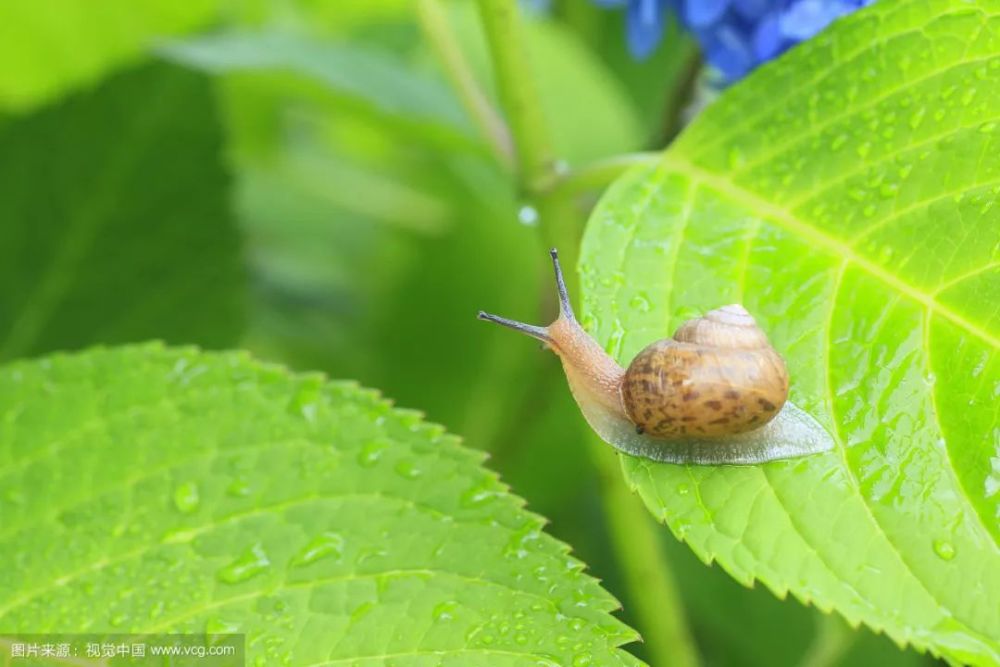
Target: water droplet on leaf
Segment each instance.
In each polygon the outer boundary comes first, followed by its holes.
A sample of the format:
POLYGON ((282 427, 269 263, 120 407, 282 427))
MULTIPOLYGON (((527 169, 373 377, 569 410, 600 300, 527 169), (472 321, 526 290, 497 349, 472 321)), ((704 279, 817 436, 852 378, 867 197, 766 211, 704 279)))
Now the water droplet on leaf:
POLYGON ((249 483, 246 479, 237 477, 226 488, 226 493, 231 496, 236 497, 244 497, 250 494, 252 489, 249 483))
POLYGON ((956 553, 954 546, 949 541, 939 539, 934 541, 933 546, 935 553, 942 559, 948 561, 952 560, 955 557, 956 553))
POLYGON ((338 559, 343 555, 344 539, 340 534, 333 532, 324 532, 312 539, 291 561, 294 566, 305 566, 325 558, 334 557, 338 559))
POLYGON ((407 460, 402 461, 398 462, 394 468, 395 472, 405 479, 415 479, 423 473, 421 471, 414 462, 407 460))
POLYGON ((200 502, 198 488, 194 482, 188 482, 178 485, 175 489, 173 495, 173 501, 175 506, 180 513, 188 514, 194 512, 197 508, 200 502))
POLYGON ((432 617, 435 622, 445 622, 453 619, 453 612, 458 608, 458 603, 454 601, 445 601, 435 606, 432 611, 432 617))
POLYGON ((377 440, 367 442, 363 445, 357 457, 358 463, 364 467, 372 467, 376 465, 380 459, 384 450, 388 448, 388 442, 377 440))
POLYGON ((217 578, 224 583, 234 584, 244 582, 262 573, 270 566, 270 562, 261 545, 256 544, 231 563, 217 572, 217 578))

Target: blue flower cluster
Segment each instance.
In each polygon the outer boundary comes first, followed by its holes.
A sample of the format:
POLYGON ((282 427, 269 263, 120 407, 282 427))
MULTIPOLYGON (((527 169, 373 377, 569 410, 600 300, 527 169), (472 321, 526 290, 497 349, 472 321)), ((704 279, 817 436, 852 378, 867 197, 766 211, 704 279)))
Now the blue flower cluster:
POLYGON ((634 57, 642 59, 650 55, 661 40, 668 10, 674 12, 700 43, 706 60, 721 72, 727 81, 735 81, 759 65, 777 56, 792 46, 816 34, 838 17, 870 4, 873 0, 593 0, 597 4, 607 7, 626 6, 626 17, 628 44, 634 57))

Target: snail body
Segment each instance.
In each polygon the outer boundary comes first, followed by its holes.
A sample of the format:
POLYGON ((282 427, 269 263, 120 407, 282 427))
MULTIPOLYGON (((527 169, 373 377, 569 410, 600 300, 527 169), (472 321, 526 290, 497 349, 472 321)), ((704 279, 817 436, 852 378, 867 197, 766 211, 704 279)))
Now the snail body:
POLYGON ((588 423, 606 442, 627 453, 669 463, 746 464, 804 455, 832 449, 831 437, 811 416, 787 401, 790 379, 784 362, 749 313, 739 304, 726 305, 682 324, 671 338, 656 341, 640 351, 625 370, 581 328, 573 315, 555 249, 551 251, 560 299, 560 315, 549 327, 537 327, 482 312, 478 316, 537 338, 560 357, 570 388, 588 423))

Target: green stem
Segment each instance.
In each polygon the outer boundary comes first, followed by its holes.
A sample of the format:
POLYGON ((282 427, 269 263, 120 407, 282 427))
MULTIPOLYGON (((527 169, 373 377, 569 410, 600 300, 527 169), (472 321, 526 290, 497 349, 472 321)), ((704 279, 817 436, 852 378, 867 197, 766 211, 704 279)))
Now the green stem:
POLYGON ((439 0, 417 0, 416 8, 419 22, 427 40, 441 64, 448 80, 458 95, 461 103, 476 124, 480 132, 491 147, 498 161, 506 168, 513 168, 514 149, 509 130, 480 87, 452 31, 445 8, 439 0))
POLYGON ((500 100, 513 136, 520 187, 529 195, 537 193, 552 179, 554 161, 549 135, 546 129, 540 102, 528 62, 517 3, 513 0, 479 0, 480 16, 487 38, 500 100))
POLYGON ((816 633, 812 642, 800 662, 800 667, 831 667, 841 660, 856 640, 857 634, 839 616, 819 613, 817 620, 816 633))
POLYGON ((551 189, 557 192, 562 196, 572 196, 586 192, 602 190, 627 170, 637 165, 645 165, 652 166, 658 164, 662 157, 660 153, 646 152, 639 152, 619 155, 597 160, 568 172, 552 184, 551 189))
MULTIPOLYGON (((559 248, 565 267, 577 267, 580 239, 579 213, 573 205, 573 194, 587 188, 604 184, 636 162, 648 160, 648 156, 613 158, 567 176, 557 177, 550 136, 544 122, 535 85, 528 65, 516 0, 478 0, 481 18, 493 61, 500 100, 514 139, 519 187, 537 208, 542 235, 548 245, 559 248)), ((631 494, 619 469, 617 457, 610 447, 594 439, 590 446, 591 458, 602 480, 602 500, 616 558, 624 573, 628 603, 645 638, 651 664, 679 667, 695 667, 699 661, 668 562, 661 551, 657 528, 640 501, 631 494)), ((576 293, 577 271, 569 270, 566 275, 570 294, 576 293)))
POLYGON ((603 508, 606 515, 613 549, 624 577, 631 604, 630 612, 639 620, 641 633, 652 664, 674 667, 696 667, 699 663, 699 655, 687 624, 681 597, 660 542, 661 528, 649 514, 640 499, 631 492, 624 480, 617 452, 595 436, 589 442, 590 456, 597 469, 601 483, 603 508))

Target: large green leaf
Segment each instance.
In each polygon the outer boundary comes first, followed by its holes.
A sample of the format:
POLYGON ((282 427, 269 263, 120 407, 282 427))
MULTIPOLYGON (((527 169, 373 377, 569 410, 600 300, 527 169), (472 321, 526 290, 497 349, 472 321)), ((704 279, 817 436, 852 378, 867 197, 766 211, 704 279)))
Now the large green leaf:
POLYGON ((793 400, 808 409, 834 434, 839 446, 830 454, 754 467, 678 467, 624 457, 624 473, 652 511, 705 560, 716 560, 741 583, 759 579, 780 597, 788 593, 951 659, 976 664, 1000 664, 1000 410, 1000 207, 1000 4, 943 0, 921 3, 883 1, 854 15, 729 91, 694 123, 655 167, 634 170, 613 187, 589 223, 581 265, 587 325, 622 362, 696 312, 738 300, 754 313, 790 366, 793 400))
POLYGON ((269 72, 294 78, 304 84, 314 84, 316 91, 334 100, 338 106, 373 115, 405 132, 408 139, 446 141, 449 147, 464 144, 472 148, 479 145, 471 136, 470 126, 456 99, 443 84, 406 65, 405 61, 388 53, 355 43, 322 41, 302 35, 262 31, 258 32, 231 32, 168 43, 159 48, 163 55, 178 62, 217 74, 265 74, 269 72))
POLYGON ((0 4, 0 60, 4 65, 0 70, 0 107, 23 109, 35 106, 83 83, 95 81, 109 70, 141 58, 152 39, 159 36, 183 33, 206 23, 215 15, 217 0, 187 0, 183 2, 168 0, 99 0, 59 0, 43 3, 32 0, 6 0, 0 4))
POLYGON ((220 159, 222 139, 208 82, 199 75, 163 65, 153 65, 113 77, 93 92, 81 93, 52 108, 6 123, 0 130, 0 338, 0 359, 92 344, 132 341, 154 337, 213 346, 231 345, 243 329, 242 272, 238 238, 227 201, 229 181, 220 159))
POLYGON ((143 345, 14 363, 0 370, 0 622, 5 632, 205 631, 246 633, 249 664, 440 665, 635 665, 639 662, 617 647, 635 635, 608 613, 617 605, 567 552, 567 547, 542 532, 543 522, 479 463, 484 458, 414 413, 395 409, 369 390, 254 362, 244 353, 210 353, 143 345))

